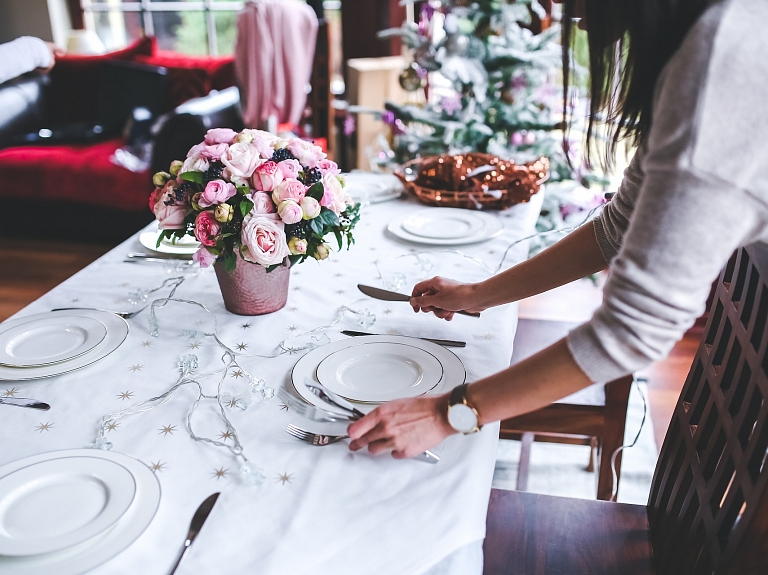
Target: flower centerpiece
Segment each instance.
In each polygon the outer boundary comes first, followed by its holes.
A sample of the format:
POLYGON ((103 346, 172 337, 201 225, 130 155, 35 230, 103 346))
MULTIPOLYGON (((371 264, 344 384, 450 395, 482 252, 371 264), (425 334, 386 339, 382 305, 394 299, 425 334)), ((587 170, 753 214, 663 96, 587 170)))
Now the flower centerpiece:
POLYGON ((344 181, 336 164, 326 158, 320 147, 298 138, 284 139, 263 131, 246 129, 239 133, 225 127, 208 130, 203 142, 192 147, 184 161, 175 160, 168 171, 154 174, 155 189, 150 198, 150 206, 156 217, 160 231, 158 242, 193 235, 202 245, 192 258, 202 267, 214 266, 229 311, 251 315, 275 311, 286 304, 288 286, 288 268, 309 258, 325 260, 332 250, 326 239, 332 234, 341 250, 345 242, 348 248, 354 243, 352 231, 359 218, 359 204, 353 204, 344 190, 344 181), (237 298, 250 300, 241 306, 237 298))

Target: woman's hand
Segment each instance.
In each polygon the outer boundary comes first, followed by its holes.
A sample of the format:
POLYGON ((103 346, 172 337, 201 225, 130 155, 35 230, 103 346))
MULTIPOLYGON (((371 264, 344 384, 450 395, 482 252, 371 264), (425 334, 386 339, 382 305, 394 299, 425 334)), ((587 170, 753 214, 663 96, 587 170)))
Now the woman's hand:
POLYGON ((451 321, 456 311, 482 312, 489 307, 481 305, 477 293, 477 287, 481 284, 467 284, 440 277, 433 278, 416 284, 413 289, 410 303, 416 313, 422 311, 426 313, 433 312, 436 316, 451 321))
POLYGON ((392 450, 392 456, 397 459, 411 458, 439 444, 442 440, 456 432, 447 422, 448 395, 437 396, 395 400, 380 406, 363 418, 349 426, 348 433, 353 440, 350 444, 350 450, 356 451, 368 446, 369 452, 375 454, 392 450))

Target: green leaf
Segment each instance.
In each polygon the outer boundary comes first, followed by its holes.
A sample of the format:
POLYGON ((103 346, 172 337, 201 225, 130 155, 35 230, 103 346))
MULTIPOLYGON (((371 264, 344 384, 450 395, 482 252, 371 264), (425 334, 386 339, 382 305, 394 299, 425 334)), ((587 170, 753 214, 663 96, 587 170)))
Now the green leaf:
POLYGON ((247 195, 250 191, 250 187, 247 185, 241 185, 243 186, 239 186, 236 188, 238 192, 242 195, 247 195))
POLYGON ((290 255, 288 256, 292 266, 296 265, 303 262, 306 257, 306 255, 290 255))
POLYGON ((320 216, 310 221, 312 231, 322 237, 324 230, 324 223, 322 222, 320 216))
POLYGON ((317 182, 310 187, 307 192, 306 195, 313 198, 319 202, 324 195, 325 191, 322 182, 317 182))
POLYGON ((229 273, 234 272, 236 267, 237 261, 237 256, 233 252, 229 252, 224 254, 222 260, 224 267, 225 271, 229 273))
MULTIPOLYGON (((278 264, 275 264, 271 265, 266 268, 266 273, 269 273, 276 269, 282 265, 282 263, 278 264)), ((255 265, 259 265, 257 264, 252 264, 255 265)))
POLYGON ((341 250, 343 246, 342 236, 340 228, 336 227, 333 230, 333 231, 338 243, 338 247, 340 251, 341 250))
POLYGON ((247 216, 250 212, 254 206, 254 202, 245 198, 244 200, 240 202, 240 211, 243 217, 247 216))
POLYGON ((326 224, 330 226, 339 226, 339 221, 338 216, 331 210, 327 208, 323 207, 319 216, 319 218, 326 224))
POLYGON ((161 243, 164 239, 169 239, 173 236, 174 232, 174 230, 162 230, 158 237, 156 244, 156 247, 159 247, 161 243))
POLYGON ((203 172, 191 171, 189 172, 185 172, 180 175, 181 179, 192 182, 200 184, 204 183, 203 182, 203 176, 204 176, 203 172))

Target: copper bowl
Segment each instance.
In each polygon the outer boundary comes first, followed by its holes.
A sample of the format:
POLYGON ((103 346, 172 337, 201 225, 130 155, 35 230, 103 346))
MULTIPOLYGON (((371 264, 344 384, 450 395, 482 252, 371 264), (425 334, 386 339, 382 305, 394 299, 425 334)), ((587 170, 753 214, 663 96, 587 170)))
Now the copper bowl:
POLYGON ((445 155, 414 159, 406 163, 395 174, 403 183, 406 189, 414 194, 419 200, 428 205, 483 210, 501 210, 520 203, 528 202, 549 176, 549 161, 545 156, 524 164, 518 164, 510 160, 504 160, 490 154, 478 153, 468 153, 457 155, 445 155))

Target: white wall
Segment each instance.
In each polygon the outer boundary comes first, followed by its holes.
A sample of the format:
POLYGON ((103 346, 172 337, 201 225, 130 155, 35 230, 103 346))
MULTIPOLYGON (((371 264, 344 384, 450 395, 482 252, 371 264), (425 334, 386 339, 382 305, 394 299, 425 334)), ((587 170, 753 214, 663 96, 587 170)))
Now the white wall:
POLYGON ((0 0, 0 43, 10 41, 20 36, 26 35, 35 36, 47 41, 54 42, 61 47, 65 47, 67 34, 71 26, 68 14, 64 0, 0 0))

